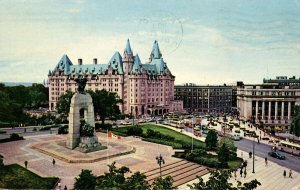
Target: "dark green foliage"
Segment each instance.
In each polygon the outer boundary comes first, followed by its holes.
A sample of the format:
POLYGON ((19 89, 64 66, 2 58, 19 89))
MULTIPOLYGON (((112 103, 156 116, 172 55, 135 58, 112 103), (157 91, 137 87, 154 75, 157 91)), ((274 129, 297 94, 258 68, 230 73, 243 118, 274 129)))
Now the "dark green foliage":
POLYGON ((128 127, 127 131, 127 135, 130 136, 132 135, 137 136, 143 136, 143 132, 142 128, 137 125, 133 126, 128 127))
POLYGON ((98 130, 96 131, 101 130, 106 130, 104 131, 108 130, 112 130, 112 125, 110 124, 105 124, 107 123, 101 124, 103 123, 99 124, 101 123, 95 123, 95 130, 98 130))
POLYGON ((15 140, 20 140, 24 138, 15 133, 11 133, 13 134, 10 134, 10 138, 13 142, 15 140))
POLYGON ((174 141, 175 139, 174 137, 167 135, 165 135, 159 132, 160 131, 155 131, 151 129, 147 129, 146 136, 147 138, 151 138, 162 139, 170 141, 174 141))
POLYGON ((8 165, 3 167, 0 171, 0 188, 9 189, 52 189, 55 184, 58 180, 58 178, 56 177, 46 177, 48 178, 41 177, 35 174, 21 166, 17 164, 11 164, 13 165, 8 165))
POLYGON ((13 122, 17 124, 13 126, 17 126, 20 122, 24 123, 28 121, 28 116, 22 112, 24 108, 28 109, 42 107, 48 107, 48 89, 40 84, 34 84, 29 87, 21 86, 23 85, 17 86, 7 87, 1 84, 0 93, 0 124, 2 123, 4 128, 5 123, 9 123, 11 126, 13 122))
POLYGON ((80 136, 85 137, 92 137, 94 134, 94 127, 89 124, 88 124, 84 122, 80 127, 80 136))
POLYGON ((110 189, 121 190, 125 189, 140 190, 145 190, 149 188, 149 185, 146 180, 146 176, 142 174, 139 172, 134 173, 132 176, 126 178, 125 175, 126 174, 130 172, 129 168, 126 167, 116 168, 115 163, 114 161, 111 165, 108 165, 109 169, 109 172, 103 175, 98 178, 97 183, 96 189, 110 189))
POLYGON ((78 177, 75 178, 75 182, 74 187, 75 190, 94 190, 96 185, 96 176, 93 175, 91 170, 82 170, 78 177))
POLYGON ((66 91, 66 93, 60 96, 57 103, 57 111, 63 118, 67 118, 67 117, 69 113, 71 100, 73 95, 74 95, 74 93, 70 91, 66 91))
POLYGON ((151 184, 152 190, 165 190, 176 189, 174 188, 173 187, 173 178, 170 176, 165 177, 167 178, 162 178, 160 177, 155 179, 152 185, 151 184))
POLYGON ((294 132, 296 136, 299 137, 300 135, 300 106, 297 105, 296 107, 295 105, 294 112, 292 119, 292 123, 291 126, 290 133, 294 134, 294 132))
POLYGON ((88 91, 90 94, 93 100, 94 110, 96 115, 99 115, 102 122, 103 125, 106 117, 116 117, 121 114, 120 113, 120 112, 118 104, 122 102, 122 100, 118 97, 116 93, 106 91, 104 89, 100 91, 99 90, 93 91, 88 91))
POLYGON ((63 126, 59 126, 58 130, 58 134, 68 134, 68 125, 61 125, 63 126))
POLYGON ((227 148, 225 144, 223 144, 219 150, 218 153, 218 160, 221 164, 221 167, 226 168, 224 167, 228 167, 228 164, 227 163, 229 160, 230 153, 228 148, 227 148))
POLYGON ((212 149, 216 147, 217 145, 218 139, 217 132, 214 130, 209 130, 209 131, 205 140, 205 141, 207 148, 212 149))
POLYGON ((1 139, 0 138, 0 143, 4 143, 14 141, 23 140, 24 138, 23 137, 18 135, 19 134, 13 133, 12 133, 9 138, 1 139))
POLYGON ((207 153, 205 150, 199 149, 197 149, 191 152, 186 155, 186 159, 190 161, 210 167, 214 168, 218 168, 222 165, 221 164, 217 159, 216 156, 208 154, 207 153))
POLYGON ((38 130, 42 131, 46 131, 51 129, 51 126, 45 126, 43 127, 42 127, 38 130))
POLYGON ((251 181, 252 182, 246 183, 240 187, 233 187, 233 184, 228 182, 231 174, 229 170, 212 170, 208 181, 204 182, 204 180, 200 177, 198 177, 199 181, 198 183, 194 183, 191 185, 187 185, 191 188, 189 189, 198 190, 244 190, 251 190, 256 189, 258 185, 262 185, 256 179, 251 181))

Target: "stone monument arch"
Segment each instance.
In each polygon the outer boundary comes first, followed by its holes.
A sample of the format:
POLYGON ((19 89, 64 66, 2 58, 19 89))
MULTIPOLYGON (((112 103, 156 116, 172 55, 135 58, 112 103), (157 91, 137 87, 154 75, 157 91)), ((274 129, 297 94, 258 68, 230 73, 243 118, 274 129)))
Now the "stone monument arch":
POLYGON ((84 91, 84 88, 87 80, 85 79, 77 79, 75 80, 78 84, 79 87, 77 92, 73 96, 71 100, 69 115, 69 133, 67 139, 67 147, 71 149, 78 147, 80 148, 79 150, 83 152, 89 152, 95 150, 99 150, 100 145, 96 136, 95 131, 95 127, 94 110, 92 98, 89 94, 84 91), (81 129, 82 119, 87 124, 88 124, 94 128, 93 136, 85 137, 81 136, 81 129))

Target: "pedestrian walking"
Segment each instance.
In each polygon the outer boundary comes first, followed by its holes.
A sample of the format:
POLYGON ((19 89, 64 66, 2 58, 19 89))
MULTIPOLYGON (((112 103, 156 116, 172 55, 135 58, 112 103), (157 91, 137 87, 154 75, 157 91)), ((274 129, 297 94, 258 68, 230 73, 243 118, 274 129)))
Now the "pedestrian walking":
POLYGON ((249 158, 252 158, 252 152, 250 150, 249 154, 249 158))
POLYGON ((244 173, 244 178, 246 178, 247 172, 245 168, 244 173))
POLYGON ((268 164, 268 161, 266 156, 265 158, 265 166, 269 165, 268 164))
POLYGON ((283 175, 285 179, 286 177, 286 170, 284 170, 283 175))
POLYGON ((25 167, 27 168, 28 163, 27 159, 24 163, 25 167))
POLYGON ((290 168, 289 174, 289 178, 292 178, 292 170, 290 168))
POLYGON ((56 161, 55 160, 54 158, 52 161, 53 166, 55 166, 56 161))
POLYGON ((234 171, 233 170, 235 181, 237 177, 236 170, 236 169, 234 171))
POLYGON ((243 169, 241 167, 240 171, 240 175, 242 178, 243 173, 243 169))

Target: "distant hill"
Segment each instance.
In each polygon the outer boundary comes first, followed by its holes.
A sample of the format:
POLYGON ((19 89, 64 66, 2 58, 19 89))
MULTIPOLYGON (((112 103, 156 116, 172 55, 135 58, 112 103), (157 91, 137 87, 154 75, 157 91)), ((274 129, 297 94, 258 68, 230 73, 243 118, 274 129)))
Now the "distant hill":
POLYGON ((4 83, 5 86, 16 86, 20 85, 27 86, 32 86, 33 83, 29 82, 0 82, 0 83, 4 83))

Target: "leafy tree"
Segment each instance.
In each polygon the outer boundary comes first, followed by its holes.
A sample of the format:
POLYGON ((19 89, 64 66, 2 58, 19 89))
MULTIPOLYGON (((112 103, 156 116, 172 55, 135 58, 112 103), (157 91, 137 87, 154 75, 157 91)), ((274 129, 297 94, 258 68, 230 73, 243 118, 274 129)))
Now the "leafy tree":
POLYGON ((173 178, 170 176, 165 177, 167 178, 161 178, 163 177, 156 178, 151 186, 152 188, 152 190, 158 190, 167 189, 165 190, 169 189, 167 190, 171 189, 175 189, 173 187, 173 178))
POLYGON ((191 188, 189 189, 198 190, 244 190, 251 190, 256 189, 258 185, 261 185, 261 183, 256 180, 257 179, 250 181, 252 182, 246 183, 240 187, 233 187, 233 184, 228 182, 230 177, 230 171, 226 170, 212 170, 209 178, 207 182, 203 182, 205 181, 200 177, 198 177, 199 181, 198 183, 194 183, 191 185, 187 185, 191 188))
POLYGON ((126 188, 124 189, 139 190, 146 190, 150 188, 150 186, 146 180, 146 176, 140 173, 141 172, 137 172, 135 173, 131 176, 126 179, 126 186, 125 184, 126 188))
POLYGON ((227 148, 225 144, 223 144, 219 150, 218 153, 218 160, 220 161, 221 165, 221 167, 225 167, 228 166, 227 162, 229 161, 229 157, 230 153, 228 148, 227 148))
POLYGON ((214 130, 209 130, 209 131, 205 140, 206 146, 210 149, 215 148, 217 145, 218 139, 217 132, 214 130))
POLYGON ((57 111, 62 117, 67 118, 68 114, 70 110, 70 105, 72 97, 74 93, 70 91, 67 91, 67 92, 59 97, 57 104, 57 111))
POLYGON ((294 113, 292 118, 291 129, 290 131, 293 135, 295 132, 295 134, 298 138, 300 135, 300 107, 299 105, 295 106, 294 111, 294 113))
POLYGON ((118 104, 123 102, 122 101, 119 97, 118 97, 116 93, 110 92, 107 91, 103 89, 104 90, 96 90, 95 92, 91 91, 88 91, 92 97, 93 101, 94 109, 96 115, 99 115, 102 122, 102 124, 104 124, 105 118, 110 116, 111 117, 116 116, 120 114, 120 112, 118 104))
POLYGON ((93 175, 91 170, 82 170, 79 176, 74 179, 76 180, 74 185, 74 189, 79 190, 91 190, 95 189, 96 183, 96 176, 93 175))
POLYGON ((237 148, 234 143, 234 140, 232 138, 228 137, 223 137, 219 140, 218 144, 218 148, 221 148, 224 143, 226 147, 232 152, 236 153, 237 149, 237 148))

